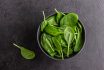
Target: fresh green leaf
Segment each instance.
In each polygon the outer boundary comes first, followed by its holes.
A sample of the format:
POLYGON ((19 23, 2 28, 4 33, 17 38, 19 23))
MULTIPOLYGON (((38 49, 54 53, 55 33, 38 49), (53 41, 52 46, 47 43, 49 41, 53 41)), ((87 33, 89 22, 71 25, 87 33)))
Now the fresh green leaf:
POLYGON ((32 51, 25 48, 21 46, 19 46, 14 43, 12 44, 21 50, 21 55, 26 59, 31 59, 35 58, 35 53, 32 51))
POLYGON ((69 13, 63 17, 60 22, 60 26, 72 26, 70 27, 76 26, 76 25, 78 21, 78 15, 75 13, 69 13))
POLYGON ((53 48, 53 45, 52 36, 47 34, 46 36, 50 43, 53 48))
POLYGON ((44 34, 42 34, 41 39, 41 44, 43 48, 47 53, 53 57, 54 57, 55 53, 55 51, 52 46, 50 42, 47 38, 47 36, 44 32, 44 34))
POLYGON ((69 49, 74 38, 74 30, 70 27, 66 27, 65 31, 64 32, 64 37, 68 45, 67 50, 67 57, 69 57, 69 49))
POLYGON ((41 25, 41 29, 40 27, 41 30, 42 32, 48 23, 45 16, 44 11, 43 12, 44 20, 41 25))
POLYGON ((65 35, 58 35, 56 38, 61 44, 62 47, 67 47, 66 43, 63 36, 65 35))
POLYGON ((62 47, 67 47, 66 42, 62 39, 61 38, 61 43, 62 47))
POLYGON ((61 19, 65 14, 61 12, 57 11, 57 9, 55 9, 56 15, 56 22, 59 23, 61 19))
POLYGON ((74 52, 79 52, 81 49, 83 44, 82 43, 82 25, 81 27, 80 23, 77 24, 79 25, 78 32, 76 42, 74 49, 74 52))
POLYGON ((55 46, 56 50, 59 54, 61 54, 62 59, 64 59, 62 49, 60 41, 56 38, 58 37, 52 37, 53 42, 55 46))
POLYGON ((55 16, 50 16, 52 17, 47 18, 48 24, 53 25, 57 25, 57 24, 55 20, 55 16))
MULTIPOLYGON (((64 56, 67 56, 67 48, 64 48, 63 51, 64 56)), ((70 47, 69 49, 69 55, 72 55, 73 53, 73 51, 70 47)))
POLYGON ((56 36, 62 34, 64 32, 61 32, 61 30, 55 26, 51 25, 47 25, 44 30, 45 32, 53 36, 56 36))
POLYGON ((67 26, 63 26, 59 27, 59 28, 63 33, 64 31, 66 27, 67 26))

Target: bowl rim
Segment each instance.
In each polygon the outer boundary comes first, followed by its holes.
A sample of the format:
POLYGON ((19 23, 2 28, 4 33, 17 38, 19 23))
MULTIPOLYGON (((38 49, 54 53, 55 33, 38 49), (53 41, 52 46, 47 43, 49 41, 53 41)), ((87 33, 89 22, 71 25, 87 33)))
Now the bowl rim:
MULTIPOLYGON (((85 46, 86 40, 86 32, 85 27, 81 20, 79 18, 78 20, 82 26, 84 31, 84 42, 82 47, 81 50, 74 55, 70 57, 64 59, 60 59, 52 57, 45 52, 41 46, 39 38, 40 36, 40 26, 42 23, 39 24, 37 31, 37 41, 40 48, 45 55, 51 59, 56 60, 63 60, 70 59, 81 53, 85 46)), ((55 15, 57 13, 54 13, 52 14, 45 18, 50 18, 48 17, 55 15)), ((67 14, 66 11, 65 14, 67 14)), ((70 13, 71 13, 71 12, 70 11, 70 13)))

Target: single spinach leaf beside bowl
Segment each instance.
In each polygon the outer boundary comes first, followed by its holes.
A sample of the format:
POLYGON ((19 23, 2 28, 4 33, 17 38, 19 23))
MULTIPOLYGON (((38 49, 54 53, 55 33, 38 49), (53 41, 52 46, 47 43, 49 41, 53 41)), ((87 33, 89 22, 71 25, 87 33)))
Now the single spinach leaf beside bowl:
POLYGON ((31 59, 35 58, 35 52, 32 51, 25 48, 21 46, 19 46, 14 43, 13 44, 13 45, 20 49, 22 57, 24 57, 26 59, 31 59))

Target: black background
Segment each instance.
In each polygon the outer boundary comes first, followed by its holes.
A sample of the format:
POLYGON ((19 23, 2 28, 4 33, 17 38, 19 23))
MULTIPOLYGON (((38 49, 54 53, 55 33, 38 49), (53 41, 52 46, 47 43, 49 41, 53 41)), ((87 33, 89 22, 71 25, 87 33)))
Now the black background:
POLYGON ((104 21, 104 0, 0 0, 0 70, 104 70, 104 45, 104 21), (74 12, 78 13, 79 17, 85 28, 86 32, 86 42, 84 47, 82 51, 77 55, 70 59, 69 59, 62 61, 56 61, 49 58, 41 51, 37 43, 36 35, 37 33, 37 29, 41 21, 43 20, 42 11, 45 11, 46 16, 47 16, 54 13, 54 8, 55 8, 58 10, 65 12, 74 12), (36 58, 33 60, 27 60, 21 57, 19 49, 18 49, 11 44, 14 43, 14 42, 29 49, 34 50, 36 53, 36 58))

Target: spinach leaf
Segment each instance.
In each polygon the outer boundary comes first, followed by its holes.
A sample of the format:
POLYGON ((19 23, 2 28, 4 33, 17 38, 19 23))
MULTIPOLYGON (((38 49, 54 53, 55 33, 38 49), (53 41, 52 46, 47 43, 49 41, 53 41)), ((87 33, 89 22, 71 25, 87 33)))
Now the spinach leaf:
POLYGON ((81 49, 83 44, 82 43, 82 25, 81 27, 80 23, 78 23, 79 28, 78 29, 78 35, 77 33, 76 43, 74 48, 74 52, 79 52, 81 49))
POLYGON ((53 36, 56 36, 62 34, 64 32, 61 32, 61 30, 55 26, 51 25, 47 25, 44 30, 45 32, 53 36))
POLYGON ((70 13, 66 15, 61 19, 60 24, 60 26, 69 26, 73 27, 76 26, 76 25, 78 21, 78 15, 74 13, 70 13))
POLYGON ((68 45, 67 50, 67 58, 69 55, 69 49, 74 38, 74 32, 73 28, 69 27, 66 27, 65 31, 64 32, 64 37, 68 45))
POLYGON ((67 47, 66 42, 62 39, 61 38, 61 43, 62 47, 67 47))
POLYGON ((52 17, 47 18, 48 24, 53 25, 57 25, 57 24, 55 20, 55 16, 50 16, 52 17))
MULTIPOLYGON (((64 58, 66 56, 67 58, 67 48, 64 48, 63 50, 64 58)), ((73 53, 73 51, 70 47, 69 49, 69 55, 72 55, 73 53)))
POLYGON ((66 27, 67 26, 63 26, 59 27, 59 28, 63 33, 64 31, 66 27))
POLYGON ((41 29, 40 27, 41 30, 42 32, 48 23, 45 16, 44 11, 43 12, 44 20, 41 25, 41 29))
POLYGON ((21 55, 26 59, 31 59, 35 58, 35 53, 32 51, 25 48, 21 46, 19 46, 14 43, 12 44, 21 50, 21 55))
POLYGON ((52 46, 50 42, 47 38, 47 36, 44 32, 44 34, 42 34, 41 39, 41 44, 43 48, 49 55, 53 57, 55 55, 55 51, 52 46))
POLYGON ((62 49, 60 41, 56 38, 58 37, 52 37, 53 42, 55 46, 57 52, 61 55, 62 59, 64 59, 62 49))
POLYGON ((47 34, 46 36, 50 43, 53 48, 53 45, 52 36, 47 34))
POLYGON ((63 36, 65 35, 59 35, 56 37, 59 42, 60 42, 62 47, 67 47, 67 45, 65 41, 63 36))
POLYGON ((61 12, 57 11, 57 9, 55 9, 56 15, 56 22, 59 23, 61 19, 65 14, 61 12))

